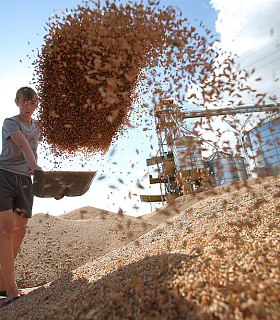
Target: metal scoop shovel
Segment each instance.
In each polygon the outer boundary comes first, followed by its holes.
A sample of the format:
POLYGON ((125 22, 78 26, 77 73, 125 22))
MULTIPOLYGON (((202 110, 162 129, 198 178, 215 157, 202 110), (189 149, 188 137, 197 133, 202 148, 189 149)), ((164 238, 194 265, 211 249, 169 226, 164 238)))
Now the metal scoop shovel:
POLYGON ((89 172, 55 171, 50 171, 34 170, 33 185, 33 194, 38 197, 53 197, 58 200, 66 196, 80 196, 87 192, 97 172, 89 172))

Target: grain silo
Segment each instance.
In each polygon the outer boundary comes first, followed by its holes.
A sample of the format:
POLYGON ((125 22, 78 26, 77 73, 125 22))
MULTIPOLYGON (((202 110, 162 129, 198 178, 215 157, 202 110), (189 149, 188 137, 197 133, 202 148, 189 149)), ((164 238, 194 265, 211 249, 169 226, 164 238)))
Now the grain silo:
POLYGON ((181 171, 204 168, 201 151, 201 142, 198 138, 194 136, 189 135, 185 136, 175 139, 173 149, 174 154, 174 158, 177 169, 181 171))
POLYGON ((259 176, 268 176, 276 174, 278 175, 279 170, 280 154, 280 118, 279 113, 270 116, 259 122, 259 124, 247 132, 249 138, 252 155, 254 159, 257 172, 259 176))
POLYGON ((206 160, 204 165, 208 175, 210 176, 209 180, 210 186, 217 187, 229 183, 236 181, 243 180, 248 178, 246 170, 246 163, 244 158, 242 157, 235 158, 231 153, 226 153, 221 151, 217 151, 213 154, 206 160))

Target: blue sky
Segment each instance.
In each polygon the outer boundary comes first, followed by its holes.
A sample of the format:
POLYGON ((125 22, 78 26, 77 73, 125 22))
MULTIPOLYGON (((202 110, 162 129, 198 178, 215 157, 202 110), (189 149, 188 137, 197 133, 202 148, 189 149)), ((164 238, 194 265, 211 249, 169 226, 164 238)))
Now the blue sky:
MULTIPOLYGON (((156 132, 152 128, 147 131, 140 128, 128 131, 123 138, 118 140, 114 155, 110 149, 105 157, 98 155, 90 158, 87 163, 78 156, 71 160, 63 161, 61 170, 98 170, 97 178, 101 174, 106 175, 106 179, 102 180, 95 179, 89 191, 84 196, 75 198, 65 198, 61 200, 35 198, 33 213, 45 212, 56 215, 85 206, 91 206, 117 212, 120 207, 129 215, 140 215, 151 212, 150 204, 140 203, 139 194, 159 194, 159 187, 151 189, 148 182, 147 174, 146 159, 155 154, 157 147, 156 132), (141 182, 145 190, 136 187, 137 180, 141 182), (129 200, 129 192, 135 195, 129 200)), ((275 82, 279 74, 279 40, 280 34, 276 14, 280 6, 280 1, 270 0, 237 0, 232 4, 226 0, 161 0, 159 6, 177 6, 190 23, 196 26, 202 21, 213 32, 217 32, 221 40, 220 45, 227 50, 235 52, 241 56, 240 62, 258 68, 264 78, 263 87, 272 94, 279 92, 279 83, 275 82)), ((43 38, 46 33, 44 28, 49 18, 55 14, 59 15, 61 10, 75 8, 81 1, 57 0, 45 1, 41 0, 9 1, 0 0, 0 38, 1 42, 0 59, 0 85, 1 101, 0 124, 7 117, 17 114, 17 108, 14 102, 15 91, 20 87, 27 85, 32 81, 33 71, 32 63, 43 42, 43 38)), ((44 159, 45 149, 39 150, 40 163, 45 170, 53 170, 54 166, 48 158, 44 159)))

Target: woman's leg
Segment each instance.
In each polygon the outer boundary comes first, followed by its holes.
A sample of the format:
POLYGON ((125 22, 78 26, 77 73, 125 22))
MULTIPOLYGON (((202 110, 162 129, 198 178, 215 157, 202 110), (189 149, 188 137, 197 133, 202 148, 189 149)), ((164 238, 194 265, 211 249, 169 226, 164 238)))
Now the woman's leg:
POLYGON ((16 259, 18 253, 23 240, 26 233, 26 229, 27 225, 29 219, 21 216, 15 212, 13 212, 14 216, 14 226, 15 224, 13 239, 13 243, 14 259, 16 259))
POLYGON ((24 225, 24 221, 20 221, 20 219, 27 219, 19 217, 12 209, 10 210, 0 212, 0 261, 3 279, 5 283, 5 285, 7 296, 7 300, 11 299, 19 295, 18 287, 15 280, 14 267, 14 263, 15 255, 18 251, 23 238, 22 236, 16 236, 20 229, 22 230, 21 226, 24 225), (16 235, 15 238, 15 243, 14 240, 14 235, 16 235), (15 246, 15 252, 14 249, 14 244, 15 246))

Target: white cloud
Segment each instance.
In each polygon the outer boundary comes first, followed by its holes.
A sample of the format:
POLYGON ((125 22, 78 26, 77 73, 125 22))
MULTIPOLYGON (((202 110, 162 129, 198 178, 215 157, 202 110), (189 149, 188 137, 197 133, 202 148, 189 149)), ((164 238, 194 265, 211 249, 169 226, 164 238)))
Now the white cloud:
POLYGON ((221 0, 212 0, 211 3, 218 12, 218 19, 216 23, 216 29, 221 35, 221 40, 225 49, 232 49, 232 45, 241 53, 249 48, 252 49, 264 44, 268 41, 270 41, 274 34, 279 33, 279 29, 280 29, 278 21, 277 14, 279 12, 280 4, 279 0, 237 0, 233 1, 221 0), (249 42, 242 42, 245 40, 249 40, 249 42), (238 46, 239 43, 243 45, 238 46))
MULTIPOLYGON (((255 74, 248 81, 248 85, 262 93, 266 92, 268 96, 277 96, 279 102, 279 81, 275 81, 279 78, 280 56, 280 27, 278 14, 280 11, 280 0, 237 0, 233 1, 223 0, 211 0, 212 5, 218 13, 218 18, 216 24, 216 30, 220 35, 220 40, 219 47, 238 56, 236 60, 240 69, 245 69, 250 72, 255 68, 255 74), (257 78, 262 78, 262 81, 256 81, 257 78)), ((252 97, 246 97, 245 103, 256 103, 252 97)))

